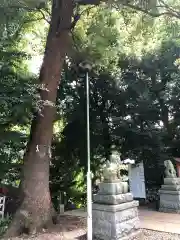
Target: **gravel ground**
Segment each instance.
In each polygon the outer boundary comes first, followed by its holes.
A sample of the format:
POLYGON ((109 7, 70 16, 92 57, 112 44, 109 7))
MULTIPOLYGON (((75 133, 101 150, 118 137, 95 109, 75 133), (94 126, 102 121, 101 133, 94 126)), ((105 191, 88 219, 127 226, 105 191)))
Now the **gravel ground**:
MULTIPOLYGON (((68 216, 62 216, 60 220, 60 224, 56 225, 54 228, 46 230, 47 231, 38 234, 34 236, 26 236, 15 238, 7 239, 10 240, 28 240, 26 239, 33 240, 83 240, 87 240, 86 233, 86 219, 78 217, 68 216)), ((142 237, 141 237, 135 240, 180 240, 180 235, 162 232, 160 232, 149 230, 144 230, 143 228, 142 233, 142 237)), ((2 238, 0 238, 1 240, 5 240, 2 238)))
MULTIPOLYGON (((148 230, 143 229, 142 232, 142 237, 140 238, 135 239, 138 240, 180 240, 180 235, 168 233, 162 232, 160 232, 148 230)), ((86 236, 85 235, 78 238, 80 240, 87 240, 86 236)))
POLYGON ((180 240, 180 235, 176 234, 167 233, 163 232, 160 232, 148 230, 143 230, 143 235, 142 240, 156 240, 154 239, 159 240, 180 240))
MULTIPOLYGON (((82 235, 82 231, 77 231, 77 232, 74 237, 74 233, 76 232, 71 232, 71 236, 70 234, 68 238, 66 235, 66 237, 61 234, 55 233, 50 233, 40 234, 37 236, 32 237, 28 237, 12 238, 8 240, 23 240, 27 239, 32 240, 76 240, 87 240, 86 235, 82 235)), ((138 240, 180 240, 180 235, 173 234, 169 233, 153 231, 149 230, 143 230, 143 234, 142 237, 137 239, 138 240)))

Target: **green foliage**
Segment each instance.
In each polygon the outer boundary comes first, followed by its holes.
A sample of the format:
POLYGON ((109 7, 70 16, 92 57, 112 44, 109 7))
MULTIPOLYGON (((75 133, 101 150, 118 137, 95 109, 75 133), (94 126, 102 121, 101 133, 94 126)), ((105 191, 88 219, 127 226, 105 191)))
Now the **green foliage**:
MULTIPOLYGON (((150 171, 149 168, 156 168, 159 172, 159 178, 151 181, 161 182, 163 161, 168 158, 172 157, 178 149, 179 139, 179 115, 178 111, 179 101, 179 68, 175 63, 179 56, 179 46, 177 42, 164 42, 156 53, 144 55, 141 59, 124 55, 119 58, 118 70, 114 76, 105 71, 93 72, 89 73, 90 85, 90 116, 91 138, 91 160, 93 172, 98 176, 98 169, 104 160, 108 158, 111 144, 116 144, 122 153, 122 157, 131 157, 138 161, 143 160, 145 164, 146 172, 150 171)), ((64 151, 67 151, 69 155, 68 159, 72 159, 71 163, 83 167, 86 174, 86 118, 85 111, 86 107, 85 100, 85 87, 84 76, 79 69, 74 68, 74 62, 71 68, 64 67, 66 71, 62 79, 62 87, 59 92, 60 102, 60 107, 63 113, 63 116, 68 122, 62 134, 61 142, 56 144, 64 144, 64 151)))
POLYGON ((1 236, 5 233, 7 229, 9 224, 10 224, 11 220, 11 218, 9 217, 7 217, 3 219, 0 219, 0 236, 1 236))
POLYGON ((32 109, 36 104, 37 100, 36 87, 36 80, 34 76, 28 72, 28 68, 26 62, 31 56, 25 52, 21 51, 18 47, 21 36, 21 31, 24 31, 23 25, 25 21, 25 12, 20 12, 10 11, 9 16, 4 16, 6 21, 2 25, 0 31, 1 36, 3 36, 0 41, 1 50, 0 51, 0 86, 1 90, 0 95, 0 131, 1 135, 0 144, 0 162, 1 166, 0 174, 0 178, 6 183, 16 184, 16 180, 19 180, 19 174, 22 163, 23 153, 26 143, 28 135, 29 126, 32 116, 32 109), (13 18, 10 18, 11 14, 13 18))
POLYGON ((30 123, 32 107, 36 104, 35 87, 35 79, 27 75, 25 77, 25 68, 19 67, 23 60, 24 54, 19 53, 15 51, 13 52, 8 51, 4 52, 0 54, 1 67, 0 78, 0 86, 1 90, 0 97, 0 130, 1 136, 0 147, 1 165, 2 163, 1 172, 1 178, 3 178, 3 174, 9 169, 9 172, 12 172, 12 177, 16 175, 19 161, 22 159, 22 150, 24 149, 27 138, 27 131, 26 126, 30 123), (9 166, 12 162, 16 163, 11 166, 9 166), (14 126, 19 126, 19 128, 14 128, 14 126), (13 165, 15 166, 15 171, 14 169, 13 165))

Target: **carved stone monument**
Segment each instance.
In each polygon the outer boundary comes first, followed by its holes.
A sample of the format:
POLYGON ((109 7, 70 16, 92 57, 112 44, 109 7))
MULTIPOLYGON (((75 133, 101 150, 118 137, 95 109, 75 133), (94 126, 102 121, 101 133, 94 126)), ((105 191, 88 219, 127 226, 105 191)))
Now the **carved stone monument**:
POLYGON ((162 185, 160 191, 159 189, 160 197, 160 207, 159 211, 164 212, 173 212, 180 213, 180 178, 177 177, 176 172, 172 163, 170 160, 166 160, 164 163, 165 167, 165 172, 164 185, 162 185))
POLYGON ((93 219, 93 239, 104 240, 130 240, 136 238, 137 240, 137 236, 141 234, 140 227, 140 223, 138 215, 138 201, 133 201, 133 197, 131 193, 128 193, 128 184, 120 180, 121 176, 119 171, 121 162, 120 161, 120 156, 117 157, 117 152, 113 151, 110 160, 104 167, 103 170, 104 181, 99 184, 99 190, 98 194, 94 195, 93 211, 92 215, 93 219))

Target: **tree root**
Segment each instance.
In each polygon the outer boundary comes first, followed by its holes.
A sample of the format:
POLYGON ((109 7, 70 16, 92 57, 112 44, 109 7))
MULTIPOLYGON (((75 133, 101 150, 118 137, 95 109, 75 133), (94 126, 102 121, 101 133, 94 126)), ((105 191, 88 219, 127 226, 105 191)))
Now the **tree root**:
POLYGON ((6 238, 16 237, 21 235, 24 234, 33 235, 42 230, 42 229, 46 229, 50 226, 57 223, 57 216, 54 209, 48 217, 47 215, 43 216, 37 212, 33 214, 31 213, 26 210, 19 209, 16 213, 7 231, 3 237, 6 238))

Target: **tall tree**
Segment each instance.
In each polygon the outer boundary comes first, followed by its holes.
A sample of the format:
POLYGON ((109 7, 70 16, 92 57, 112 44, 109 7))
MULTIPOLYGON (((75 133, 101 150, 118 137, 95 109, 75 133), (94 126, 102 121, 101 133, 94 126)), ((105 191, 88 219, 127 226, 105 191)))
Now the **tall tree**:
MULTIPOLYGON (((22 193, 22 203, 20 207, 17 211, 7 233, 7 236, 19 235, 25 228, 29 233, 33 233, 42 228, 47 226, 52 220, 54 213, 49 188, 49 167, 51 152, 51 145, 53 130, 53 123, 56 111, 55 107, 57 92, 64 60, 67 53, 70 41, 70 33, 72 26, 72 22, 74 3, 72 0, 52 0, 52 9, 50 25, 46 43, 44 57, 40 73, 39 80, 40 84, 39 91, 42 105, 40 110, 34 114, 34 118, 32 122, 30 137, 24 159, 23 174, 21 183, 22 193)), ((92 1, 94 5, 98 1, 92 1)))

